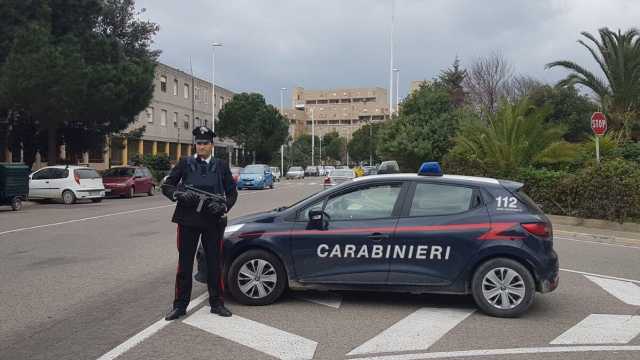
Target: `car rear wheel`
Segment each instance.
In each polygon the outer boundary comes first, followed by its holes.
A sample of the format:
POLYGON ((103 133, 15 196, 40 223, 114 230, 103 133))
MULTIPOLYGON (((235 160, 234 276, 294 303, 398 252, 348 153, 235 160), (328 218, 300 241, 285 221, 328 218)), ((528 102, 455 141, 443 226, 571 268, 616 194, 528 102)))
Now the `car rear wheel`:
POLYGON ((479 266, 473 276, 472 283, 472 292, 475 302, 482 311, 489 315, 499 317, 517 317, 523 314, 530 306, 534 300, 535 290, 535 283, 533 277, 527 268, 517 261, 505 258, 496 258, 488 261, 479 266))
POLYGON ((13 211, 18 211, 22 209, 22 200, 18 197, 14 197, 11 201, 11 207, 13 211))
POLYGON ((127 193, 126 196, 128 198, 133 198, 135 193, 135 189, 133 187, 133 186, 129 188, 127 193))
POLYGON ((272 254, 263 250, 250 250, 237 257, 233 262, 228 273, 228 282, 231 293, 236 300, 241 303, 247 305, 267 305, 276 301, 282 294, 286 287, 287 277, 283 266, 278 258, 272 254))
POLYGON ((62 194, 62 199, 64 203, 68 205, 73 204, 76 202, 76 198, 74 193, 70 190, 64 190, 62 194))

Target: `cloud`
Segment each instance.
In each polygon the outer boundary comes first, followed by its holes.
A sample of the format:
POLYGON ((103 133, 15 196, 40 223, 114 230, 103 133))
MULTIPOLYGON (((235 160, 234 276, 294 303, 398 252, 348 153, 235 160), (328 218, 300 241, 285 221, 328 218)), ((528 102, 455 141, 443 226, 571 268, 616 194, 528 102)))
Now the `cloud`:
MULTIPOLYGON (((191 56, 196 75, 206 79, 211 77, 211 42, 222 42, 225 46, 216 49, 216 83, 235 91, 251 91, 263 93, 269 102, 279 104, 279 88, 301 86, 312 89, 342 87, 389 86, 389 57, 391 0, 335 0, 313 1, 291 0, 235 0, 231 1, 197 0, 182 2, 167 0, 137 0, 137 8, 147 8, 142 17, 160 24, 160 31, 156 38, 155 46, 163 51, 160 61, 187 70, 191 56)), ((581 31, 595 32, 602 27, 627 29, 636 26, 640 13, 640 4, 634 0, 502 0, 498 1, 456 0, 396 0, 395 33, 395 63, 400 69, 401 94, 406 93, 411 80, 430 79, 452 63, 457 54, 464 65, 495 50, 501 51, 519 73, 524 73, 548 82, 554 82, 566 75, 561 69, 545 70, 544 64, 559 59, 571 59, 595 71, 595 63, 577 42, 581 31)))

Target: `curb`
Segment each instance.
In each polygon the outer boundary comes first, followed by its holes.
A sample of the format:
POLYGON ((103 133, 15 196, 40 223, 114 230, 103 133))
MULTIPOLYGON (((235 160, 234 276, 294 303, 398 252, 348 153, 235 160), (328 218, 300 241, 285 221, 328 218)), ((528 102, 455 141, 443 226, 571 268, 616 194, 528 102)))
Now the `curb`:
POLYGON ((622 224, 605 220, 591 219, 587 219, 555 215, 547 215, 554 225, 564 225, 586 227, 604 230, 609 230, 636 233, 640 234, 640 224, 634 223, 624 223, 622 224))

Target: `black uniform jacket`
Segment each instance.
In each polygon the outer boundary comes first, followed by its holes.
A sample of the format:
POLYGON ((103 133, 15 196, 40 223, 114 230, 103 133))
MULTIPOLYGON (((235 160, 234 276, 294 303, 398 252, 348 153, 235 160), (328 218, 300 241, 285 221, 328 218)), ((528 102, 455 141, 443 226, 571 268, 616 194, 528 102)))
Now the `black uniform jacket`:
MULTIPOLYGON (((197 162, 193 156, 189 156, 181 158, 170 172, 164 183, 170 185, 176 186, 180 183, 193 186, 200 189, 225 196, 226 200, 227 211, 230 211, 237 199, 238 195, 237 189, 228 165, 225 161, 218 159, 212 157, 207 167, 206 173, 200 168, 201 162, 197 162)), ((197 213, 195 207, 184 207, 179 201, 173 215, 172 221, 182 225, 200 228, 209 228, 213 226, 218 226, 220 218, 206 213, 203 208, 202 213, 197 213)), ((173 192, 163 187, 163 194, 174 202, 173 192)))

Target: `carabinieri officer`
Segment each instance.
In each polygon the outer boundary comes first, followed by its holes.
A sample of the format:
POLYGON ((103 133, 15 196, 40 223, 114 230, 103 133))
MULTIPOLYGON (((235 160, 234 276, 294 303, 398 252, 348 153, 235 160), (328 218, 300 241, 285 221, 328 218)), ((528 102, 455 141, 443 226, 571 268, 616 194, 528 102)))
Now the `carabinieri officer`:
POLYGON ((166 315, 165 320, 174 320, 186 314, 186 309, 190 301, 192 286, 192 275, 194 256, 200 239, 205 250, 207 267, 207 283, 211 313, 227 317, 233 315, 224 305, 223 293, 224 289, 223 275, 223 237, 226 224, 226 214, 236 202, 238 193, 227 162, 212 157, 214 131, 204 126, 194 128, 196 154, 182 158, 171 171, 164 183, 171 186, 163 188, 163 194, 170 199, 178 202, 172 220, 177 224, 177 243, 179 258, 175 284, 175 296, 172 310, 166 315), (194 193, 173 188, 180 183, 191 186, 205 191, 222 195, 226 198, 226 205, 210 200, 198 214, 196 210, 200 199, 194 193))

